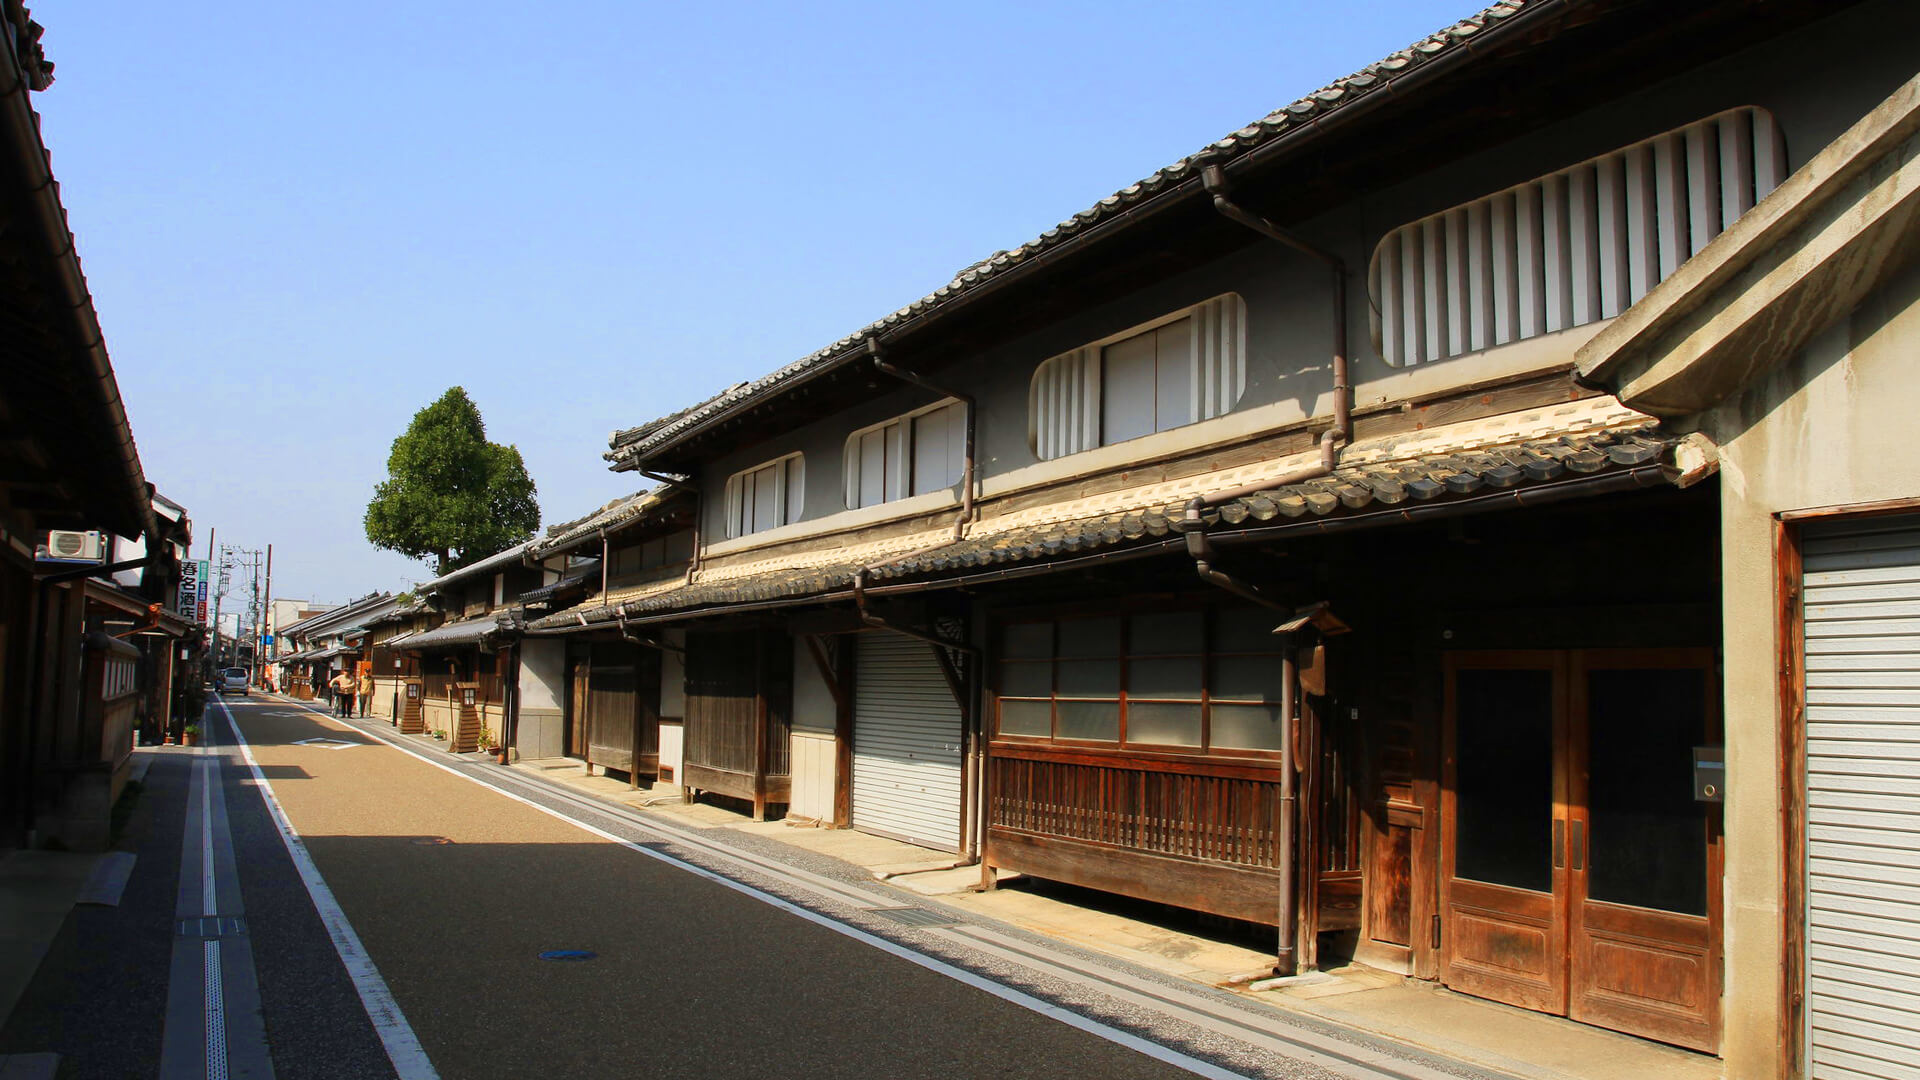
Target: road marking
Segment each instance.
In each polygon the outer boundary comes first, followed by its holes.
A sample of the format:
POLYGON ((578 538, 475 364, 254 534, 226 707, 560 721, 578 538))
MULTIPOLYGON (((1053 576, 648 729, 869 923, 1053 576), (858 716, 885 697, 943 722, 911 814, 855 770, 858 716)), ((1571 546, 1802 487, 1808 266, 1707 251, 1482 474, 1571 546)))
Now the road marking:
POLYGON ((244 934, 241 898, 217 750, 209 744, 187 759, 189 787, 185 803, 179 877, 176 889, 176 931, 170 963, 160 1069, 162 1080, 229 1080, 271 1080, 274 1074, 266 1042, 251 945, 244 934), (223 916, 220 911, 223 894, 231 910, 223 916), (223 941, 227 927, 235 936, 223 941))
POLYGON ((335 750, 357 746, 370 745, 365 743, 327 738, 310 738, 312 739, 296 740, 294 745, 300 745, 313 746, 320 749, 335 750))
POLYGON ((438 1080, 437 1073, 398 1004, 287 817, 225 701, 218 703, 267 809, 324 925, 400 1080, 438 1080))

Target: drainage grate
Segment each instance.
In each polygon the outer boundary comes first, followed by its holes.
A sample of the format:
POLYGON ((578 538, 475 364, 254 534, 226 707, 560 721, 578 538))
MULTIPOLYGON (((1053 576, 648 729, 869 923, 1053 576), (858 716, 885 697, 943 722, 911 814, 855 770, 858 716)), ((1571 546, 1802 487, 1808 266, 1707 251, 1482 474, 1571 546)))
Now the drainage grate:
POLYGON ((235 916, 204 916, 180 920, 176 926, 176 932, 179 936, 201 938, 217 938, 241 935, 247 932, 244 918, 235 916))
POLYGON ((872 908, 869 912, 906 926, 926 927, 958 925, 958 920, 928 909, 916 907, 898 907, 896 908, 872 908))

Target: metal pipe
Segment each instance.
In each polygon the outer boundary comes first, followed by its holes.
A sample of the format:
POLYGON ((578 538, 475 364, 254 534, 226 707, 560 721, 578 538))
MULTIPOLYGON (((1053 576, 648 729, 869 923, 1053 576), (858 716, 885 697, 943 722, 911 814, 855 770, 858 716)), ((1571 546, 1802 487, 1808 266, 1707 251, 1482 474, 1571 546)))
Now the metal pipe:
POLYGON ((1202 182, 1219 213, 1242 226, 1306 254, 1325 264, 1331 272, 1333 326, 1331 363, 1333 424, 1319 439, 1320 457, 1315 463, 1257 483, 1197 496, 1189 501, 1179 527, 1185 534, 1198 577, 1232 594, 1270 608, 1288 609, 1254 586, 1237 580, 1214 564, 1214 552, 1207 538, 1203 510, 1255 493, 1330 475, 1337 467, 1341 445, 1352 442, 1351 391, 1347 350, 1347 313, 1344 262, 1335 254, 1308 241, 1231 201, 1229 184, 1221 166, 1213 163, 1202 168, 1202 182))
POLYGON ((1295 823, 1297 792, 1294 730, 1296 722, 1295 689, 1296 675, 1291 636, 1287 635, 1282 656, 1281 745, 1279 806, 1276 828, 1278 912, 1279 925, 1274 972, 1276 976, 1294 975, 1297 965, 1297 939, 1298 901, 1295 880, 1295 823))
POLYGON ((970 644, 953 642, 936 636, 888 622, 882 617, 871 613, 867 606, 867 590, 865 584, 866 568, 859 568, 854 574, 851 593, 858 615, 864 624, 925 642, 938 647, 955 650, 976 657, 981 656, 981 649, 970 644))
POLYGON ((961 509, 954 525, 954 541, 963 538, 966 525, 973 521, 975 481, 976 403, 973 397, 932 382, 917 374, 897 367, 886 361, 878 336, 867 337, 868 349, 877 370, 945 397, 953 398, 963 404, 965 411, 961 509))

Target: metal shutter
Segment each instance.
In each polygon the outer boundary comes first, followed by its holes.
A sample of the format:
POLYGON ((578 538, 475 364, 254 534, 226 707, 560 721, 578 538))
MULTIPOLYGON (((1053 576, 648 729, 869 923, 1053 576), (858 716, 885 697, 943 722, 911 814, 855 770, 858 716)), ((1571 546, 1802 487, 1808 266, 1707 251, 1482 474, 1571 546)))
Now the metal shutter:
POLYGON ((1807 1039, 1816 1079, 1920 1077, 1920 971, 1913 959, 1920 951, 1920 518, 1874 518, 1807 530, 1803 548, 1807 738, 1807 1039))
POLYGON ((855 828, 949 851, 959 850, 962 795, 962 718, 929 644, 899 635, 881 632, 861 634, 858 639, 853 747, 852 824, 855 828))

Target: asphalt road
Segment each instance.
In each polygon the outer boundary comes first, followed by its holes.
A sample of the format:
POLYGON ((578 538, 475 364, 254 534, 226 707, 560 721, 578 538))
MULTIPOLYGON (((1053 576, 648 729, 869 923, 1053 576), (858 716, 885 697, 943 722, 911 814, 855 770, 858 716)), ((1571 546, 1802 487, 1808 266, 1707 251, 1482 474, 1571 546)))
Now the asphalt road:
MULTIPOLYGON (((336 722, 284 703, 253 701, 231 706, 264 774, 435 1068, 444 1077, 599 1076, 638 1072, 651 1076, 962 1077, 1172 1077, 1192 1074, 905 960, 719 883, 651 858, 378 743, 336 722), (591 950, 596 959, 579 962, 542 961, 541 952, 591 950), (329 736, 355 743, 342 749, 300 741, 329 736)), ((339 965, 325 962, 331 943, 284 887, 285 853, 250 787, 228 788, 246 895, 277 1076, 389 1076, 385 1063, 368 1060, 369 1028, 363 1009, 341 1007, 339 965)))

